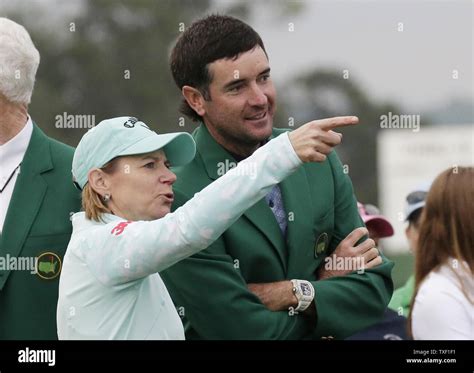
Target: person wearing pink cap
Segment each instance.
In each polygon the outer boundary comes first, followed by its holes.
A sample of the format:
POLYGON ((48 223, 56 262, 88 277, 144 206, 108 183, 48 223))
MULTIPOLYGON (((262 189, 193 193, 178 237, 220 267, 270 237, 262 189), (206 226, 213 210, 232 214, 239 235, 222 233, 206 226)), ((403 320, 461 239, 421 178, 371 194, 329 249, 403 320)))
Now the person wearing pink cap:
POLYGON ((376 246, 379 246, 379 240, 382 238, 393 236, 394 232, 393 226, 391 224, 383 215, 381 215, 379 210, 376 206, 369 204, 363 204, 358 201, 358 207, 359 213, 365 224, 369 232, 369 237, 375 241, 376 246))

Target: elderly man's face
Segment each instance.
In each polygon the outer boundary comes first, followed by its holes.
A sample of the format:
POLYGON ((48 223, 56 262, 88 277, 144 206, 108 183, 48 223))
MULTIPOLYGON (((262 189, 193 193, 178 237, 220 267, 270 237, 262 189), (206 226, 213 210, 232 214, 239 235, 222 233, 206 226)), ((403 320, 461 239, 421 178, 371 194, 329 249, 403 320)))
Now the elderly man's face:
POLYGON ((167 160, 164 152, 161 150, 155 152, 142 155, 120 157, 117 161, 114 174, 106 175, 109 180, 111 200, 108 203, 108 207, 112 210, 114 214, 132 221, 145 220, 154 220, 162 217, 169 213, 173 200, 172 184, 176 181, 176 175, 169 170, 167 160))
POLYGON ((270 77, 269 62, 263 50, 258 45, 256 48, 241 54, 235 59, 222 59, 215 61, 208 66, 212 79, 209 89, 211 101, 205 101, 203 119, 213 135, 217 134, 219 143, 230 150, 241 147, 248 147, 256 146, 271 135, 275 106, 276 92, 270 77))

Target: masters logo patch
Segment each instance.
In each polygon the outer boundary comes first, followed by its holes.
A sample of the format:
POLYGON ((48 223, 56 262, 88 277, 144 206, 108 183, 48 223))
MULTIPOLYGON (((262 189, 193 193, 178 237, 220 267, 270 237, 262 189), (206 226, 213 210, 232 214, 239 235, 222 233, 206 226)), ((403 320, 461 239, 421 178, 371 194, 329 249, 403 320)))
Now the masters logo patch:
POLYGON ((45 252, 40 255, 37 259, 37 273, 39 277, 43 279, 50 280, 55 278, 59 275, 61 270, 62 264, 60 257, 56 254, 52 252, 45 252))

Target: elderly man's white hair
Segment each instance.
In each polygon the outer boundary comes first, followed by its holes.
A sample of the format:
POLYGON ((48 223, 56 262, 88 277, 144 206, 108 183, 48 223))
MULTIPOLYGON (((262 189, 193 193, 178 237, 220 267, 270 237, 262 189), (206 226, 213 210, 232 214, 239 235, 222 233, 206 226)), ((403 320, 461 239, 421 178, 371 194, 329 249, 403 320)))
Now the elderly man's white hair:
POLYGON ((28 104, 30 103, 34 85, 36 73, 40 62, 40 56, 29 35, 24 27, 6 18, 0 17, 0 94, 3 94, 10 102, 28 104))

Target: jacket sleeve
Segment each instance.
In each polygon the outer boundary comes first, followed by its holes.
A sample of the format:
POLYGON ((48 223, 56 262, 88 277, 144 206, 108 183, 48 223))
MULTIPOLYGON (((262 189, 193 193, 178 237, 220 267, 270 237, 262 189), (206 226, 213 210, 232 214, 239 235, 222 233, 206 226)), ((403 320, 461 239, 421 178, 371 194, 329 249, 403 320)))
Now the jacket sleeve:
MULTIPOLYGON (((383 263, 375 268, 367 270, 362 273, 353 272, 347 275, 312 282, 315 289, 315 304, 317 312, 317 322, 314 337, 318 338, 330 335, 338 339, 345 338, 377 322, 382 316, 392 295, 393 289, 391 273, 394 264, 382 255, 383 263)), ((331 164, 334 180, 335 210, 333 242, 330 243, 333 248, 337 247, 340 241, 356 228, 364 225, 359 215, 351 181, 343 171, 343 167, 335 152, 331 152, 328 158, 331 164)))
POLYGON ((163 270, 177 262, 207 247, 214 241, 250 207, 266 195, 273 185, 278 183, 298 168, 302 163, 293 148, 287 133, 270 141, 233 169, 198 193, 184 205, 175 211, 158 220, 132 222, 118 221, 96 228, 95 234, 88 236, 88 246, 96 250, 84 250, 84 259, 97 278, 106 285, 117 285, 129 282, 163 270), (245 170, 253 169, 252 175, 245 170))

